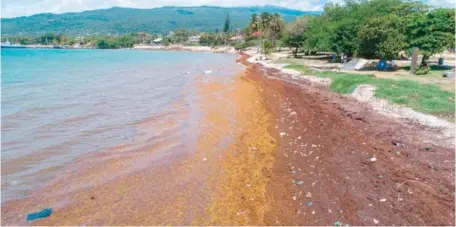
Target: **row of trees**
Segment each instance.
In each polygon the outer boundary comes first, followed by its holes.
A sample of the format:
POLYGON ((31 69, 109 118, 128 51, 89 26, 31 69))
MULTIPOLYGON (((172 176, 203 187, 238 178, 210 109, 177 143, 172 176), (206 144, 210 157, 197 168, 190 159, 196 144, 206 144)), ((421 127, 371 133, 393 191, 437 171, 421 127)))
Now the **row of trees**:
POLYGON ((284 35, 285 29, 285 23, 282 17, 278 13, 272 14, 265 12, 259 15, 257 14, 253 14, 248 25, 243 32, 247 40, 255 39, 259 38, 258 50, 261 44, 265 53, 269 52, 271 48, 276 48, 278 45, 278 40, 284 35))
POLYGON ((166 45, 173 44, 178 44, 187 43, 189 36, 200 35, 202 40, 198 43, 201 45, 213 46, 226 44, 232 33, 229 14, 227 14, 222 28, 224 32, 219 32, 219 28, 213 32, 199 33, 195 31, 190 31, 186 29, 177 29, 165 36, 160 34, 134 33, 119 35, 99 35, 82 37, 74 36, 67 37, 64 33, 59 34, 49 33, 39 36, 11 36, 2 38, 3 42, 8 40, 13 43, 19 43, 23 45, 35 44, 52 45, 72 46, 75 44, 79 44, 83 46, 99 48, 104 49, 125 48, 131 47, 135 44, 144 43, 149 44, 159 37, 163 38, 162 44, 166 45))
POLYGON ((166 36, 141 33, 134 33, 117 36, 99 36, 87 37, 82 40, 75 37, 68 37, 63 34, 48 34, 38 37, 21 37, 10 41, 24 44, 37 43, 48 44, 71 45, 75 43, 101 48, 113 48, 130 47, 138 43, 149 43, 158 37, 163 37, 163 44, 185 43, 190 36, 199 34, 201 36, 199 44, 209 46, 235 44, 242 48, 256 43, 261 50, 266 53, 283 46, 291 47, 295 56, 301 51, 309 52, 324 51, 367 58, 381 58, 389 60, 398 58, 400 53, 406 53, 413 47, 418 47, 423 55, 422 65, 426 67, 426 61, 431 55, 442 51, 446 48, 454 48, 455 30, 455 11, 451 9, 431 9, 423 3, 403 0, 346 0, 345 4, 339 4, 329 3, 325 5, 323 13, 318 16, 306 16, 297 18, 296 21, 286 24, 280 15, 267 13, 253 14, 247 27, 242 30, 245 41, 241 43, 227 42, 234 33, 230 23, 230 15, 226 14, 225 23, 220 25, 222 32, 217 31, 210 33, 199 33, 182 29, 175 30, 173 34, 166 36))
POLYGON ((4 41, 8 40, 13 43, 19 43, 23 45, 36 44, 46 44, 53 45, 66 44, 73 40, 68 38, 64 33, 56 34, 48 33, 41 36, 20 36, 4 37, 3 36, 2 41, 4 41))
POLYGON ((37 44, 50 45, 54 45, 71 46, 75 44, 81 44, 79 45, 105 49, 110 48, 127 48, 131 47, 135 44, 142 43, 150 43, 154 39, 158 37, 158 35, 153 35, 142 33, 133 33, 117 36, 89 36, 85 37, 71 36, 69 37, 62 33, 58 34, 47 33, 43 35, 35 37, 31 36, 23 36, 3 37, 2 40, 3 42, 8 40, 13 43, 19 43, 23 45, 37 44))
POLYGON ((423 3, 398 0, 347 0, 344 5, 329 3, 325 6, 324 11, 320 16, 299 18, 294 22, 286 26, 286 31, 282 37, 282 41, 288 46, 293 48, 295 56, 299 50, 310 51, 329 51, 337 53, 343 53, 349 56, 357 56, 367 58, 380 58, 390 60, 398 58, 400 53, 407 53, 412 47, 418 47, 423 55, 422 66, 426 66, 426 60, 433 54, 441 52, 446 48, 454 48, 455 41, 455 11, 451 9, 431 9, 423 3))

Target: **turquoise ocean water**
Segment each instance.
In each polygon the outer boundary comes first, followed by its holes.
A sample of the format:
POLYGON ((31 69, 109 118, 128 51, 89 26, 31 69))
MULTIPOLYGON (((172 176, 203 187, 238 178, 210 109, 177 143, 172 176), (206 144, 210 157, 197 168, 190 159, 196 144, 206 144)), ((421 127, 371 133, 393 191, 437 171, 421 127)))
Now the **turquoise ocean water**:
MULTIPOLYGON (((2 202, 23 197, 52 180, 55 176, 64 170, 66 165, 85 155, 109 148, 127 142, 132 142, 138 133, 137 125, 148 119, 157 119, 181 111, 194 114, 186 120, 181 120, 177 129, 165 135, 191 140, 193 124, 197 121, 198 109, 194 101, 198 98, 192 85, 196 76, 214 76, 229 77, 240 71, 243 67, 235 63, 235 56, 222 54, 181 52, 161 52, 126 50, 74 50, 30 49, 1 49, 1 124, 2 202)), ((154 138, 160 138, 162 127, 148 127, 151 134, 146 141, 154 143, 154 138)), ((180 140, 181 146, 189 142, 180 140)))

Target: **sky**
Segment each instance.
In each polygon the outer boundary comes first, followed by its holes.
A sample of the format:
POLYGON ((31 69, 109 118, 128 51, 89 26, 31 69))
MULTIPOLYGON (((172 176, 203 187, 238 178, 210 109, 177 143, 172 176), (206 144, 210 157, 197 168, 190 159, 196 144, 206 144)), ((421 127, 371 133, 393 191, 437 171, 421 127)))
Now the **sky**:
MULTIPOLYGON (((1 17, 5 18, 23 16, 27 16, 39 13, 53 13, 78 12, 88 10, 108 8, 116 6, 120 7, 141 8, 151 8, 165 6, 198 6, 205 5, 230 7, 235 6, 275 5, 293 9, 317 11, 322 10, 324 5, 327 1, 338 2, 343 2, 343 0, 0 0, 1 4, 1 17)), ((455 7, 455 0, 422 0, 435 7, 455 7)))

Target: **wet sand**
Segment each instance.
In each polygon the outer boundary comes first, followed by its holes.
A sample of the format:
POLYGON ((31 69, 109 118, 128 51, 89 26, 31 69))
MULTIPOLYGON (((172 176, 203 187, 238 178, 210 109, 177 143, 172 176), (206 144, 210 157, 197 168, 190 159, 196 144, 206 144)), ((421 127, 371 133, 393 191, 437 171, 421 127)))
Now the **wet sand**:
MULTIPOLYGON (((81 164, 69 169, 53 183, 26 199, 13 201, 2 206, 2 224, 7 225, 31 224, 36 225, 336 225, 454 225, 454 150, 442 147, 432 146, 418 142, 424 132, 417 126, 409 125, 378 115, 368 107, 349 98, 332 93, 325 88, 315 87, 307 82, 293 80, 276 71, 249 64, 244 54, 239 61, 247 66, 246 72, 230 79, 220 80, 210 76, 195 76, 195 88, 200 98, 197 102, 202 114, 195 128, 195 143, 185 147, 175 146, 175 140, 184 138, 165 138, 158 144, 147 144, 141 133, 135 139, 137 144, 147 145, 126 144, 81 160, 81 164), (49 207, 55 208, 51 217, 29 223, 25 222, 25 214, 49 207), (84 182, 97 182, 88 187, 84 182)), ((172 131, 180 120, 189 119, 188 112, 170 114, 165 120, 152 118, 138 125, 144 131, 151 127, 158 127, 172 131)))

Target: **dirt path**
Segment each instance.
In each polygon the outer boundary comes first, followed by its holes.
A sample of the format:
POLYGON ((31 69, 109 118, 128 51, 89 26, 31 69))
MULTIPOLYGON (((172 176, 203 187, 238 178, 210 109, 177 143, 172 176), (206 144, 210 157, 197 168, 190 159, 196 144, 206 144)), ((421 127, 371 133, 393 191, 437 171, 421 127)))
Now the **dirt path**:
POLYGON ((426 132, 416 126, 407 126, 400 122, 380 116, 366 106, 348 98, 330 92, 323 88, 312 87, 308 82, 285 79, 278 71, 262 69, 259 65, 250 65, 248 76, 261 84, 268 108, 276 118, 275 125, 279 139, 277 154, 268 191, 275 203, 265 217, 265 222, 270 225, 444 225, 454 225, 455 202, 454 197, 454 149, 433 146, 419 142, 426 132))

